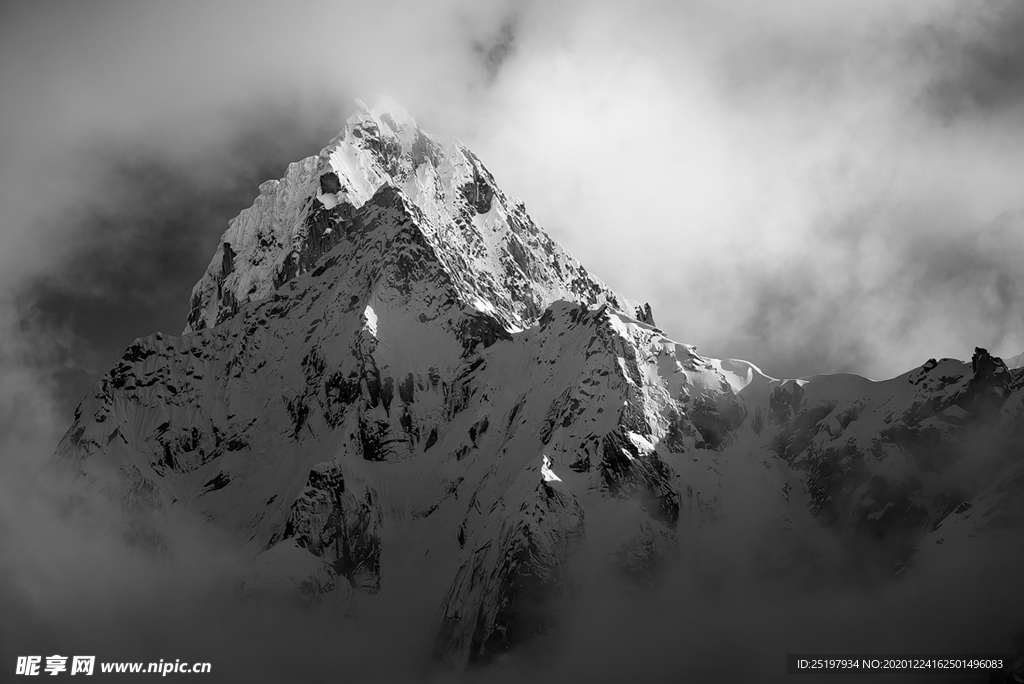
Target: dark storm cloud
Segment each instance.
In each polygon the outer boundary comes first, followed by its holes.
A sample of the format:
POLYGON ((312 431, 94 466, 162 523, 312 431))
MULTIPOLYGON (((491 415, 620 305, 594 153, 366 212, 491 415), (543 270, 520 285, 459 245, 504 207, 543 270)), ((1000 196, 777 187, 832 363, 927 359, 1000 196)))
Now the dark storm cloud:
POLYGON ((232 135, 204 148, 198 156, 182 160, 150 147, 146 139, 94 142, 77 153, 97 192, 52 218, 65 226, 53 269, 21 285, 17 294, 24 332, 62 345, 46 363, 55 364, 61 410, 70 418, 71 410, 134 339, 159 331, 177 335, 184 326, 192 285, 199 280, 229 219, 253 202, 259 183, 282 175, 288 163, 317 152, 341 127, 344 115, 326 102, 311 115, 280 103, 263 102, 235 114, 232 135))
POLYGON ((956 24, 934 25, 922 30, 913 43, 924 57, 935 63, 937 72, 925 88, 925 102, 943 121, 952 122, 965 117, 995 115, 1010 111, 1020 116, 1024 103, 1024 27, 1024 5, 1013 0, 987 0, 982 2, 959 6, 956 24))

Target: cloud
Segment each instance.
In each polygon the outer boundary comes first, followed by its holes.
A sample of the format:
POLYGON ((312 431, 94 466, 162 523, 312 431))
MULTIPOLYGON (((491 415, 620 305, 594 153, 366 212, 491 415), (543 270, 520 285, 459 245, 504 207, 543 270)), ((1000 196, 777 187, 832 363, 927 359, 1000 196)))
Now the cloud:
MULTIPOLYGON (((971 304, 991 300, 993 289, 1016 292, 1019 276, 993 238, 1023 207, 1013 180, 1021 173, 1020 121, 965 117, 953 127, 936 117, 928 98, 938 80, 948 77, 950 61, 934 60, 920 45, 926 31, 960 32, 971 16, 961 3, 917 3, 911 8, 884 3, 691 3, 677 7, 651 2, 625 9, 611 4, 591 5, 586 13, 551 11, 522 25, 517 51, 479 116, 479 151, 504 186, 525 199, 533 214, 595 272, 631 296, 652 301, 660 325, 673 337, 695 343, 708 355, 747 357, 778 377, 844 370, 888 378, 936 356, 968 357, 976 344, 1010 356, 1024 345, 1024 332, 1009 320, 1010 309, 987 307, 983 317, 971 304), (963 258, 929 265, 925 260, 959 252, 963 258), (964 277, 941 278, 942 269, 964 277)), ((975 44, 1005 51, 996 37, 984 33, 975 44)))
POLYGON ((502 23, 496 36, 490 42, 475 42, 474 49, 483 61, 489 81, 493 80, 498 74, 502 66, 515 48, 516 24, 515 18, 509 18, 502 23))
POLYGON ((1006 0, 990 0, 957 8, 956 24, 934 25, 923 28, 917 38, 916 45, 924 57, 936 64, 935 72, 923 93, 926 106, 944 122, 949 123, 965 118, 987 117, 1007 115, 1020 119, 1024 96, 1024 52, 1019 37, 1024 27, 1024 9, 1017 3, 1006 0))

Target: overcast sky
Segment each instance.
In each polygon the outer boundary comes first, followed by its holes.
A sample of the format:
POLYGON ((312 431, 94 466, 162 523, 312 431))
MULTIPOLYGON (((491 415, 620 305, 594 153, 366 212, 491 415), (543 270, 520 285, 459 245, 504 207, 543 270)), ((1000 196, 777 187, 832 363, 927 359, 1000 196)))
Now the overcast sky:
POLYGON ((877 378, 894 376, 937 356, 969 358, 976 344, 1008 357, 1024 350, 1024 229, 1024 4, 1013 1, 837 1, 507 2, 437 0, 426 2, 5 2, 0 19, 0 298, 2 425, 58 430, 70 422, 70 411, 134 338, 159 330, 178 334, 184 325, 190 289, 207 265, 228 219, 253 202, 259 182, 281 175, 287 162, 316 153, 341 127, 355 97, 394 96, 429 132, 459 138, 477 152, 506 191, 523 199, 535 220, 616 290, 652 305, 664 331, 712 356, 749 358, 775 377, 851 371, 877 378))

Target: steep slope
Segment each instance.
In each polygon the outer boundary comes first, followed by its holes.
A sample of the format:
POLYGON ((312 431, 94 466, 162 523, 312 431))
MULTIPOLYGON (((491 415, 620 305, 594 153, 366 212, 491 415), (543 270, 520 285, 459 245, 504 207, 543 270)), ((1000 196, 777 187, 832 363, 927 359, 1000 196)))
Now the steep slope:
POLYGON ((314 600, 372 608, 411 585, 435 607, 435 652, 446 663, 482 662, 558 625, 552 606, 571 597, 573 558, 599 556, 642 585, 683 530, 712 525, 724 516, 721 494, 731 464, 758 464, 764 490, 788 512, 777 524, 787 530, 821 524, 851 541, 869 540, 882 562, 894 566, 911 558, 926 532, 973 500, 989 502, 1017 480, 1022 376, 979 349, 971 365, 944 359, 879 384, 852 375, 776 381, 745 361, 708 359, 654 327, 652 313, 612 292, 534 225, 521 204, 503 195, 479 160, 459 144, 440 145, 398 109, 362 109, 321 154, 290 166, 283 180, 264 183, 255 204, 231 222, 206 273, 195 288, 184 335, 155 335, 136 341, 82 406, 58 450, 58 462, 80 474, 81 486, 108 493, 128 511, 125 534, 140 545, 162 546, 161 518, 180 507, 229 532, 254 563, 247 592, 292 589, 314 600))

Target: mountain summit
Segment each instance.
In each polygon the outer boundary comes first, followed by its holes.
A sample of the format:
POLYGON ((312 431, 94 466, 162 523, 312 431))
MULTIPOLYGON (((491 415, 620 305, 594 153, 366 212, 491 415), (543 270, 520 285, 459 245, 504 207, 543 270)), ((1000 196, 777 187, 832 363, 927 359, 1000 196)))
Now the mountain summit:
POLYGON ((384 204, 404 201, 415 240, 421 241, 464 303, 491 314, 506 330, 520 330, 535 324, 547 304, 560 299, 578 301, 592 307, 607 303, 622 310, 628 306, 533 223, 521 202, 508 197, 499 189, 490 173, 470 150, 455 141, 443 145, 418 128, 414 120, 395 104, 385 103, 371 109, 358 102, 359 111, 349 119, 344 130, 318 155, 290 164, 283 179, 262 184, 255 205, 232 220, 204 277, 194 288, 186 332, 214 326, 233 316, 244 303, 263 299, 286 282, 315 268, 319 260, 384 204))
POLYGON ((533 223, 522 203, 505 195, 479 159, 461 144, 437 142, 397 107, 361 108, 320 154, 290 165, 281 180, 264 183, 253 206, 232 220, 194 293, 183 336, 154 335, 136 341, 80 407, 58 450, 57 461, 79 473, 81 486, 106 492, 127 510, 125 534, 138 545, 162 546, 162 518, 177 507, 198 513, 232 537, 253 562, 246 593, 290 591, 306 599, 368 610, 412 586, 435 611, 429 628, 436 658, 451 665, 485 661, 558 628, 556 605, 571 600, 579 563, 598 563, 644 586, 690 531, 714 527, 734 513, 726 492, 734 473, 753 474, 751 486, 778 511, 777 528, 795 538, 823 528, 845 543, 866 544, 883 567, 908 573, 944 539, 956 540, 957 552, 968 552, 975 538, 1002 534, 1019 515, 1024 473, 1018 447, 1024 386, 1023 375, 979 349, 972 364, 943 358, 881 383, 846 374, 777 381, 746 361, 707 358, 655 328, 652 311, 611 291, 533 223))

